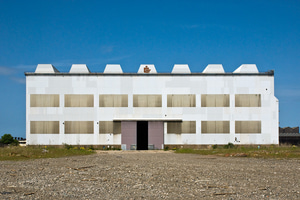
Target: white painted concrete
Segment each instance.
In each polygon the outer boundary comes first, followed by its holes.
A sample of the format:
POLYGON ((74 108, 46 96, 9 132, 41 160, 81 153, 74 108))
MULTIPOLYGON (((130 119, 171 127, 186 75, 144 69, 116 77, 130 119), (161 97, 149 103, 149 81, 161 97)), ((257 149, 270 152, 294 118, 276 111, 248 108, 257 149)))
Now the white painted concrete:
POLYGON ((171 73, 177 73, 181 74, 179 73, 184 74, 190 74, 191 72, 189 66, 186 64, 175 64, 171 73))
POLYGON ((121 67, 121 65, 117 64, 107 64, 105 68, 104 73, 123 73, 123 71, 121 67))
POLYGON ((60 72, 51 64, 38 64, 37 69, 36 67, 35 73, 53 73, 60 72))
POLYGON ((90 73, 90 71, 87 66, 88 65, 82 64, 73 64, 71 67, 70 71, 68 72, 71 73, 90 73))
POLYGON ((209 64, 203 71, 203 73, 225 73, 225 72, 222 65, 220 64, 209 64))
MULTIPOLYGON (((196 134, 167 134, 166 129, 167 127, 165 122, 164 139, 164 144, 196 144, 200 145, 213 144, 226 144, 229 142, 236 144, 278 144, 278 100, 274 95, 274 76, 265 74, 250 75, 232 74, 221 74, 217 75, 205 74, 150 74, 146 76, 137 74, 87 74, 83 75, 58 73, 53 76, 53 71, 47 69, 41 75, 41 65, 38 65, 36 73, 26 73, 26 134, 27 144, 32 145, 61 145, 65 143, 77 145, 121 145, 121 134, 99 134, 99 128, 98 121, 109 121, 127 119, 172 119, 187 121, 196 121, 196 134), (94 94, 94 107, 84 108, 86 107, 74 108, 64 107, 64 94, 94 94), (149 108, 133 107, 133 94, 162 94, 162 107, 149 108), (60 107, 30 107, 30 94, 60 94, 60 107), (64 134, 64 121, 94 121, 94 134, 64 134), (128 107, 122 107, 106 108, 99 107, 99 94, 128 94, 128 107), (60 134, 30 134, 30 121, 59 121, 60 125, 60 134), (230 121, 230 134, 201 134, 201 121, 216 121, 221 120, 230 121), (167 94, 196 94, 196 107, 167 107, 167 94), (201 107, 201 94, 230 94, 230 107, 201 107), (235 122, 240 120, 256 120, 261 121, 261 134, 235 134, 235 122), (261 94, 261 107, 235 107, 235 94, 261 94)), ((154 65, 147 65, 151 70, 156 72, 154 65)), ((142 71, 146 65, 141 65, 142 71)))

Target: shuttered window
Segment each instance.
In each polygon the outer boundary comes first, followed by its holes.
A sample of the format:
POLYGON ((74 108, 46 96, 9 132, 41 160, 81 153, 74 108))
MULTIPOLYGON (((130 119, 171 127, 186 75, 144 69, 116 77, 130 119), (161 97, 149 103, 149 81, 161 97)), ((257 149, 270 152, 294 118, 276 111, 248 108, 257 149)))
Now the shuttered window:
POLYGON ((99 133, 102 134, 112 133, 115 134, 121 134, 121 122, 105 121, 100 121, 99 124, 99 133))
POLYGON ((261 107, 261 95, 259 94, 236 94, 235 97, 235 106, 238 107, 261 107))
POLYGON ((168 122, 167 125, 167 133, 179 134, 186 133, 196 133, 196 121, 185 121, 181 122, 168 122))
POLYGON ((161 107, 162 105, 162 96, 160 95, 133 95, 133 107, 161 107))
POLYGON ((57 94, 31 94, 30 97, 30 107, 59 107, 59 95, 57 94))
POLYGON ((229 107, 229 94, 202 94, 201 97, 201 107, 229 107))
POLYGON ((174 94, 169 94, 171 95, 167 95, 167 107, 195 107, 196 105, 195 100, 196 102, 195 94, 184 94, 180 95, 174 94))
POLYGON ((59 121, 31 121, 30 124, 30 133, 33 134, 59 134, 59 121))
POLYGON ((201 133, 204 134, 209 134, 220 133, 222 134, 226 133, 230 133, 230 122, 228 121, 201 121, 201 133))
POLYGON ((128 95, 99 95, 99 106, 102 107, 128 107, 128 95))
POLYGON ((235 121, 235 133, 242 133, 240 134, 247 133, 261 133, 261 121, 235 121))
POLYGON ((88 95, 70 94, 66 94, 65 97, 65 107, 94 107, 94 96, 92 95, 88 95))
POLYGON ((94 132, 94 122, 92 121, 65 121, 65 134, 93 134, 94 132))

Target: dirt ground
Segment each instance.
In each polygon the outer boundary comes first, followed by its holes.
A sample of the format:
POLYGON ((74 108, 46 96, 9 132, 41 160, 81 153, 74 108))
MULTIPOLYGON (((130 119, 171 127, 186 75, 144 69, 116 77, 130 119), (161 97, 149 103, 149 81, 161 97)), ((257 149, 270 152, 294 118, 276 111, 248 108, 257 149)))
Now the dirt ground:
POLYGON ((42 159, 23 161, 0 161, 0 199, 300 199, 300 160, 284 160, 231 157, 221 157, 186 154, 178 154, 162 151, 98 151, 95 155, 47 159, 42 159))

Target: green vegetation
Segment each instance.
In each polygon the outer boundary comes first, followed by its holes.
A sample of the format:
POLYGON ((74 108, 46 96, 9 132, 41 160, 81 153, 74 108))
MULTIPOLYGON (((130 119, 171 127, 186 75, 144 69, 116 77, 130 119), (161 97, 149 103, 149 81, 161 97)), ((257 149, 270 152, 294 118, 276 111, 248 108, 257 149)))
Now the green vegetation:
POLYGON ((296 146, 236 146, 231 143, 227 144, 229 145, 224 145, 222 146, 218 145, 213 145, 211 149, 178 149, 174 152, 179 153, 188 153, 192 154, 209 155, 213 155, 227 157, 243 157, 266 158, 271 158, 280 159, 293 158, 300 159, 300 147, 296 146))
POLYGON ((14 139, 11 135, 12 134, 5 134, 1 137, 0 142, 0 143, 5 144, 12 144, 10 145, 18 146, 19 144, 18 140, 14 139))
POLYGON ((93 154, 95 152, 91 149, 86 149, 83 147, 62 148, 48 147, 47 146, 41 147, 33 147, 29 146, 23 147, 16 146, 12 146, 10 147, 0 148, 0 161, 7 160, 16 160, 14 161, 21 160, 33 159, 44 158, 54 158, 70 156, 85 155, 93 154))

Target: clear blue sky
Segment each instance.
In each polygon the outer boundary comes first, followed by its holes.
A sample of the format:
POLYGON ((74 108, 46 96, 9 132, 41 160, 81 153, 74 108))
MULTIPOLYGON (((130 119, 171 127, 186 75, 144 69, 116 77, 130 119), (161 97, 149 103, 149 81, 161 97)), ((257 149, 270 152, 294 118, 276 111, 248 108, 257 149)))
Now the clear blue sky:
POLYGON ((30 1, 0 0, 0 136, 8 132, 17 137, 25 137, 25 121, 26 117, 25 100, 25 79, 24 72, 33 72, 39 63, 52 64, 59 70, 65 72, 69 71, 71 64, 86 64, 92 72, 103 72, 105 64, 121 64, 124 72, 137 72, 140 64, 154 64, 158 72, 171 72, 173 64, 188 64, 193 72, 201 72, 209 64, 223 64, 225 72, 232 72, 242 64, 256 64, 260 72, 275 69, 275 95, 280 101, 280 126, 300 126, 300 120, 300 65, 300 1, 285 0, 279 1, 275 0, 223 1, 177 0, 165 1, 160 0, 142 1, 106 1, 48 0, 30 1))

